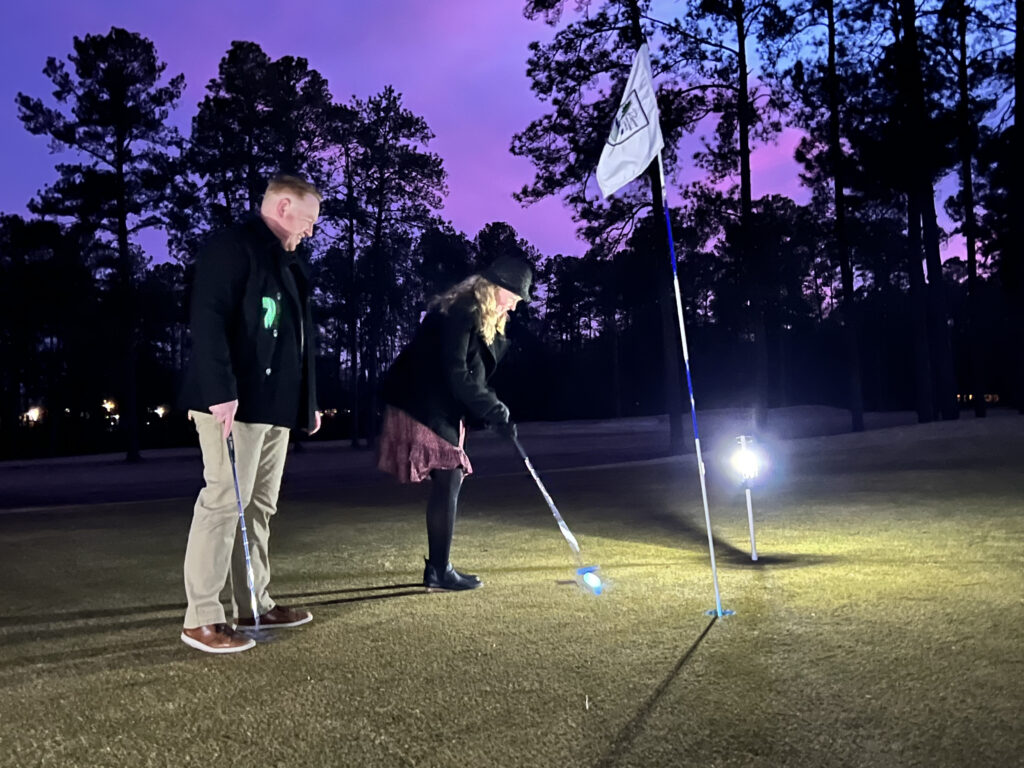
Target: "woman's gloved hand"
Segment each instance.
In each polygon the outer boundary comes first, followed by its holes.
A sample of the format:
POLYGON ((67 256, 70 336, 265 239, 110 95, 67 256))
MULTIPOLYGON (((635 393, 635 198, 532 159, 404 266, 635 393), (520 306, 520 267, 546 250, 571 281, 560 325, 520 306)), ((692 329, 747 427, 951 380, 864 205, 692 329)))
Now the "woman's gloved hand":
POLYGON ((512 440, 517 439, 518 434, 516 424, 511 421, 493 423, 492 429, 498 434, 507 439, 512 440))
POLYGON ((517 428, 514 422, 511 421, 509 409, 504 403, 498 402, 487 415, 486 420, 490 428, 498 434, 510 440, 517 438, 517 428))

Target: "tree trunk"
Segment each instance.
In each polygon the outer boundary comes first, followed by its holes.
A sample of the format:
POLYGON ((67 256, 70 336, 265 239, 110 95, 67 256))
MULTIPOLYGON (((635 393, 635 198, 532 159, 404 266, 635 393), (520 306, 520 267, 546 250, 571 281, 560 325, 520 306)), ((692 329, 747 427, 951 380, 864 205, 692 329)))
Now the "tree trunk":
POLYGON ((963 229, 966 241, 968 276, 967 337, 969 348, 969 389, 973 400, 975 416, 981 418, 986 416, 986 406, 984 400, 984 379, 981 332, 979 326, 975 197, 973 183, 972 162, 976 147, 975 131, 970 119, 969 98, 967 35, 968 27, 968 8, 965 0, 958 0, 957 17, 958 57, 957 67, 959 143, 961 171, 961 188, 964 205, 963 229))
MULTIPOLYGON (((357 266, 355 246, 355 220, 350 217, 348 233, 348 247, 350 270, 350 288, 349 292, 351 308, 348 314, 350 320, 348 324, 349 330, 350 366, 352 384, 351 433, 351 447, 357 450, 360 446, 360 391, 359 338, 359 309, 357 305, 357 298, 359 294, 357 287, 357 266)), ((351 202, 353 192, 350 188, 349 197, 351 202)))
POLYGON ((367 431, 367 445, 371 446, 375 445, 379 426, 377 418, 378 400, 378 386, 380 360, 379 355, 380 334, 375 331, 371 335, 371 348, 369 352, 367 378, 368 409, 366 421, 367 431))
POLYGON ((380 363, 381 340, 383 330, 379 313, 384 310, 386 301, 385 290, 383 286, 384 276, 383 252, 384 208, 386 199, 385 170, 381 168, 381 179, 376 196, 377 206, 372 241, 368 257, 376 260, 371 263, 371 307, 375 309, 367 317, 369 337, 369 345, 367 363, 367 384, 368 410, 366 420, 367 444, 371 446, 376 444, 378 428, 377 409, 378 384, 380 363))
POLYGON ((359 320, 357 316, 352 319, 350 330, 350 373, 352 380, 351 439, 350 446, 355 449, 360 448, 361 410, 361 386, 361 376, 358 338, 359 334, 359 320))
POLYGON ((622 418, 623 414, 622 403, 622 377, 620 367, 620 343, 618 327, 613 317, 610 329, 612 384, 611 393, 612 397, 613 415, 616 419, 622 418))
POLYGON ((851 260, 846 221, 846 205, 843 180, 843 157, 840 135, 840 101, 835 17, 833 0, 827 0, 826 7, 828 22, 828 90, 829 112, 829 149, 834 185, 834 205, 835 209, 834 232, 835 247, 839 263, 842 282, 842 321, 847 360, 847 377, 848 401, 851 417, 851 431, 856 432, 864 431, 862 376, 858 342, 858 323, 856 313, 854 276, 851 260))
POLYGON ((777 337, 776 350, 776 383, 778 407, 786 407, 790 405, 790 399, 786 336, 787 331, 784 327, 778 326, 773 329, 777 337))
MULTIPOLYGON (((887 410, 893 408, 896 402, 892 389, 891 375, 887 375, 889 363, 895 359, 891 335, 883 332, 876 337, 875 343, 871 345, 876 362, 875 371, 876 390, 879 394, 877 402, 880 410, 887 410)), ((882 264, 875 273, 878 301, 873 327, 877 329, 887 329, 893 315, 898 316, 897 310, 904 302, 904 294, 892 285, 892 273, 888 264, 882 264)), ((900 358, 904 356, 901 351, 900 358)))
POLYGON ((125 177, 123 161, 118 157, 115 168, 118 196, 117 241, 121 288, 123 293, 125 326, 123 330, 125 337, 124 399, 121 410, 121 432, 125 441, 127 463, 141 462, 138 415, 139 410, 137 385, 138 325, 135 299, 133 265, 127 228, 127 205, 125 177))
POLYGON ((621 384, 622 374, 620 370, 619 328, 616 313, 617 282, 615 278, 615 265, 612 260, 601 273, 602 277, 600 299, 599 305, 602 317, 603 338, 607 339, 609 350, 610 386, 610 412, 614 418, 622 418, 621 393, 621 384))
POLYGON ((916 199, 916 208, 922 218, 924 252, 928 270, 927 296, 936 402, 943 419, 956 419, 959 414, 956 402, 945 286, 942 274, 938 229, 934 204, 934 191, 922 140, 926 133, 926 113, 916 23, 916 9, 914 0, 900 0, 901 40, 901 88, 904 95, 906 143, 909 162, 909 189, 911 197, 916 199))
MULTIPOLYGON (((1019 33, 1015 35, 1014 56, 1014 118, 1011 136, 1011 158, 1016 170, 1010 175, 1010 211, 1024 211, 1024 195, 1021 188, 1024 171, 1024 144, 1021 140, 1022 131, 1019 116, 1024 97, 1024 86, 1022 82, 1022 68, 1024 64, 1024 47, 1019 33)), ((1010 306, 1015 308, 1016 351, 1024 348, 1024 270, 1021 263, 1024 259, 1024 224, 1020 215, 1015 215, 1011 217, 1009 246, 1002 258, 1016 260, 1013 271, 1016 277, 1010 291, 1010 306)), ((1017 370, 1015 399, 1019 414, 1024 414, 1024 358, 1016 353, 1017 370)), ((1015 0, 1015 19, 1020 20, 1023 1, 1015 0)))
POLYGON ((928 332, 926 291, 922 266, 920 224, 921 217, 916 197, 908 193, 908 243, 907 266, 910 279, 911 304, 914 344, 916 397, 919 424, 934 421, 934 406, 928 332))
POLYGON ((750 161, 750 132, 752 121, 752 108, 749 98, 749 87, 746 49, 745 6, 743 0, 732 0, 732 12, 736 26, 738 63, 737 122, 739 139, 740 199, 738 250, 745 266, 744 272, 753 320, 755 352, 755 383, 754 421, 757 430, 764 430, 767 426, 769 374, 768 367, 768 344, 765 319, 765 297, 757 276, 757 265, 752 262, 755 257, 752 247, 750 231, 752 224, 752 185, 750 161))
POLYGON ((934 202, 933 190, 930 183, 926 183, 921 190, 922 216, 926 264, 928 272, 928 299, 935 384, 935 397, 937 410, 945 421, 959 419, 959 409, 956 397, 956 382, 954 374, 950 322, 945 282, 942 271, 939 243, 939 231, 934 202))
POLYGON ((20 404, 19 371, 14 367, 27 357, 17 358, 8 347, 7 354, 0 355, 0 455, 2 455, 2 450, 8 442, 13 446, 19 428, 21 409, 20 404), (16 365, 15 360, 20 360, 16 365))

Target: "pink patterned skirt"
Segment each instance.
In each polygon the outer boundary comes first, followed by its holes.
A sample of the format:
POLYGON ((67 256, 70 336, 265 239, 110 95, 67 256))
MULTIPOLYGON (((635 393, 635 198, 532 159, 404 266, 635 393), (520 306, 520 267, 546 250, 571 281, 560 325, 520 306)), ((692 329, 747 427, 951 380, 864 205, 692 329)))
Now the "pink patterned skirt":
POLYGON ((434 469, 452 469, 461 467, 467 476, 473 472, 469 458, 464 450, 465 426, 460 423, 459 446, 453 445, 400 409, 388 405, 385 410, 382 429, 378 444, 378 468, 393 475, 402 483, 419 482, 429 478, 430 471, 434 469))

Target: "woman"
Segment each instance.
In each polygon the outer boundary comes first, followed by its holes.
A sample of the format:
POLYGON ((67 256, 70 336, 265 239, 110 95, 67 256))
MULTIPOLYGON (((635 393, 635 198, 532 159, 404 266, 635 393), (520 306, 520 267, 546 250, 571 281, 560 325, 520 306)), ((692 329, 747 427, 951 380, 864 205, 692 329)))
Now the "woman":
POLYGON ((473 471, 464 449, 465 423, 483 423, 509 439, 516 437, 516 428, 504 403, 487 383, 508 346, 504 331, 509 314, 521 300, 528 300, 533 271, 525 261, 504 255, 482 272, 472 276, 432 300, 411 344, 403 350, 387 374, 384 386, 385 415, 379 445, 379 468, 395 475, 400 482, 419 482, 429 477, 432 485, 426 512, 429 554, 424 571, 424 586, 430 591, 474 589, 483 585, 478 576, 456 572, 449 559, 459 493, 464 476, 473 471))

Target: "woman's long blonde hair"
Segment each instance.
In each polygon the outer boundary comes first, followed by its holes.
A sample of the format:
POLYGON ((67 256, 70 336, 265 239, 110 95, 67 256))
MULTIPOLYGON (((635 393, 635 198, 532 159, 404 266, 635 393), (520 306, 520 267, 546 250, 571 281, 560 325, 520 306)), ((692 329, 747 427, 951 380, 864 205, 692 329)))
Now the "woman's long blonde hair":
POLYGON ((496 334, 504 334, 508 318, 507 313, 499 310, 495 295, 498 286, 479 275, 473 275, 444 292, 433 297, 428 304, 428 310, 437 309, 445 314, 457 302, 468 299, 472 307, 478 330, 488 344, 493 344, 496 334))

